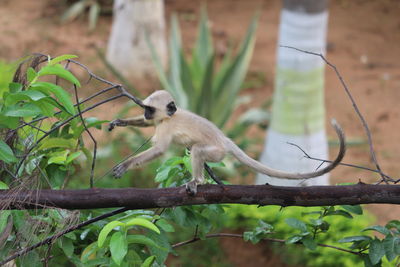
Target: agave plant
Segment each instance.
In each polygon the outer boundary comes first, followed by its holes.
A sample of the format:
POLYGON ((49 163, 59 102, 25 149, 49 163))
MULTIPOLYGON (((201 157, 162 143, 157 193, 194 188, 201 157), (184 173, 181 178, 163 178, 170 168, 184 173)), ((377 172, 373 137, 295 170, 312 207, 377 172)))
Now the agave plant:
POLYGON ((148 38, 147 39, 162 87, 171 93, 180 107, 190 110, 212 121, 219 127, 223 127, 227 121, 235 106, 235 101, 245 78, 254 47, 258 16, 254 16, 249 26, 245 37, 242 41, 235 55, 229 50, 224 56, 217 70, 217 60, 208 23, 208 18, 204 8, 201 13, 201 17, 198 30, 198 37, 192 52, 191 56, 186 56, 183 52, 179 23, 176 15, 173 15, 171 21, 171 28, 169 40, 169 59, 168 72, 164 69, 158 56, 148 38))

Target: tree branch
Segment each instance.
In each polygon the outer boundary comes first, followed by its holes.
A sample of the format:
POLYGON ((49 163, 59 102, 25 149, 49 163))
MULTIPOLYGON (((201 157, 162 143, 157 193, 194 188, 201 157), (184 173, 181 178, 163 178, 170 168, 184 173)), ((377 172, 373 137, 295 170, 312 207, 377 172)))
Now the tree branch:
POLYGON ((400 186, 390 185, 370 185, 359 183, 355 185, 341 186, 288 187, 265 185, 201 185, 196 196, 188 196, 184 186, 173 188, 151 189, 130 188, 110 189, 99 188, 76 190, 21 190, 17 191, 9 190, 0 190, 0 203, 7 203, 2 209, 25 209, 54 207, 66 209, 86 209, 120 207, 126 207, 130 209, 137 209, 160 208, 188 205, 232 203, 266 205, 293 206, 315 206, 338 205, 349 205, 375 203, 400 204, 400 186))

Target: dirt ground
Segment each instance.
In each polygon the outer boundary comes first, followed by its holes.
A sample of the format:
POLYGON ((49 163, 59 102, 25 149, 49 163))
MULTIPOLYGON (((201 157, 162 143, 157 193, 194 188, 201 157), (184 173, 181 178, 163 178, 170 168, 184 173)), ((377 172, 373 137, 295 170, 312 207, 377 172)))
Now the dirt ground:
MULTIPOLYGON (((340 0, 331 2, 329 9, 330 14, 328 36, 328 59, 338 67, 370 127, 378 160, 384 172, 394 178, 400 178, 400 141, 398 143, 400 122, 400 109, 397 103, 400 97, 400 2, 396 0, 340 0)), ((111 17, 101 17, 95 32, 90 35, 87 30, 87 20, 83 19, 61 26, 59 20, 63 10, 58 1, 2 0, 0 7, 0 59, 11 61, 33 52, 40 52, 53 55, 68 54, 75 54, 80 57, 80 61, 100 75, 107 74, 92 45, 105 49, 110 29, 111 17)), ((262 87, 248 89, 246 93, 254 94, 254 106, 271 97, 273 90, 275 56, 281 1, 277 0, 249 0, 245 1, 233 0, 206 1, 209 16, 215 39, 223 45, 229 40, 237 43, 243 37, 249 22, 256 10, 261 10, 256 46, 251 66, 251 72, 264 74, 266 82, 262 87)), ((350 102, 333 71, 327 68, 326 75, 326 97, 327 117, 334 117, 341 123, 349 140, 366 140, 366 135, 350 102)), ((172 12, 178 12, 180 19, 184 42, 189 47, 194 44, 201 1, 173 0, 165 0, 167 19, 172 12)), ((244 266, 258 258, 260 262, 254 266, 266 265, 263 249, 238 242, 221 241, 226 250, 237 251, 229 254, 229 259, 237 266, 244 266)), ((332 183, 360 181, 371 183, 378 179, 377 175, 351 168, 339 167, 332 172, 332 183)), ((368 145, 350 146, 343 162, 373 167, 368 151, 368 145)), ((378 216, 379 222, 383 223, 391 219, 399 219, 400 207, 388 205, 371 205, 367 207, 378 216)), ((108 108, 111 112, 118 109, 114 103, 108 108)), ((257 132, 258 136, 264 136, 263 132, 257 132)), ((329 135, 333 138, 334 134, 329 130, 329 135)), ((337 151, 332 149, 332 155, 337 151)))

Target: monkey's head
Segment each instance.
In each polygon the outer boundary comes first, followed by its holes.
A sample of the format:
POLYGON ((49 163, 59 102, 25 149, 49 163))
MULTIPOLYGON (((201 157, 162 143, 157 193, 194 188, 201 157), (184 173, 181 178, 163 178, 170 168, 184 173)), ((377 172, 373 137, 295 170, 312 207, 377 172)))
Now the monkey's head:
POLYGON ((176 112, 177 108, 176 108, 174 100, 170 94, 170 93, 164 90, 160 90, 154 92, 143 101, 145 111, 144 116, 146 120, 153 120, 157 122, 161 121, 172 116, 176 112))

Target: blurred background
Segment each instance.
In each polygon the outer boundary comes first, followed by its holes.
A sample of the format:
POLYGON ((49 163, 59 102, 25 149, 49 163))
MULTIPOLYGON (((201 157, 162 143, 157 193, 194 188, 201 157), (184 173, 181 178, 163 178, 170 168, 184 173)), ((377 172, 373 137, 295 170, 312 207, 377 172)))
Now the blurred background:
MULTIPOLYGON (((271 109, 279 110, 279 106, 272 104, 275 89, 279 87, 281 76, 277 77, 285 63, 279 64, 286 52, 291 55, 295 52, 279 48, 278 44, 289 45, 320 53, 326 52, 327 58, 337 66, 353 95, 371 130, 379 163, 384 172, 396 179, 400 170, 400 145, 399 139, 400 111, 396 101, 400 98, 400 2, 395 0, 352 0, 323 1, 327 6, 318 6, 313 0, 305 7, 291 5, 291 1, 269 0, 216 0, 212 1, 156 0, 117 1, 97 0, 58 1, 0 0, 0 59, 2 71, 0 75, 6 75, 9 65, 21 58, 35 52, 56 56, 64 54, 74 54, 96 74, 109 80, 123 84, 135 94, 143 98, 154 90, 170 86, 181 104, 213 120, 254 157, 267 154, 264 145, 266 130, 274 119, 271 109), (236 104, 226 111, 227 115, 221 118, 212 116, 223 112, 206 106, 202 107, 192 103, 190 92, 185 94, 178 90, 184 83, 176 83, 171 66, 178 63, 172 62, 182 45, 182 54, 189 59, 197 58, 202 66, 201 60, 211 51, 196 49, 202 27, 201 21, 205 22, 212 40, 202 40, 207 44, 201 48, 211 48, 216 69, 223 67, 225 58, 232 53, 242 55, 244 59, 231 58, 231 63, 237 59, 247 71, 237 72, 245 75, 234 94, 236 104), (295 13, 310 15, 314 18, 319 14, 325 14, 326 30, 320 37, 321 43, 302 46, 302 41, 281 44, 278 40, 286 40, 282 31, 288 30, 282 26, 283 10, 295 13), (168 82, 160 81, 161 66, 168 70, 168 82), (206 53, 191 57, 194 50, 206 53), (130 14, 129 7, 134 1, 136 6, 130 14), (251 26, 252 21, 258 23, 257 28, 251 26), (146 41, 144 27, 149 33, 146 41), (237 121, 244 122, 241 126, 236 126, 237 121), (136 28, 131 25, 142 25, 136 28)), ((336 118, 346 132, 348 148, 344 162, 373 168, 363 128, 335 73, 330 68, 325 68, 324 77, 317 87, 321 85, 321 130, 329 144, 330 158, 334 157, 337 151, 336 136, 325 119, 336 118)), ((236 266, 243 266, 250 260, 258 259, 261 266, 268 260, 271 265, 271 256, 264 246, 245 243, 237 243, 221 239, 220 244, 228 261, 236 266)), ((331 172, 330 184, 362 181, 369 184, 379 180, 379 176, 352 168, 340 167, 331 172)), ((120 113, 123 108, 130 109, 125 100, 118 100, 98 108, 91 113, 101 119, 113 120, 119 113, 125 116, 136 111, 120 113)), ((398 218, 399 207, 369 205, 368 209, 383 223, 398 218)), ((94 133, 104 148, 98 153, 105 158, 112 153, 104 147, 111 135, 104 130, 94 133)), ((244 169, 237 178, 229 179, 232 183, 254 183, 255 175, 244 169)), ((88 85, 81 89, 80 97, 89 95, 100 88, 88 85)), ((305 27, 301 20, 290 20, 286 23, 293 29, 305 27)), ((127 143, 132 136, 121 137, 123 130, 119 130, 111 136, 127 143)), ((209 96, 199 96, 202 102, 207 101, 209 96)), ((193 73, 197 65, 188 60, 192 64, 190 68, 193 73)), ((300 58, 296 58, 297 66, 303 66, 300 58)), ((76 73, 80 78, 85 79, 84 73, 76 73)), ((305 144, 307 151, 316 149, 305 144)), ((146 130, 145 135, 151 136, 151 130, 146 130)), ((276 157, 281 158, 279 147, 276 157)), ((272 129, 279 132, 280 126, 272 129)), ((192 82, 196 87, 196 78, 192 82)))

